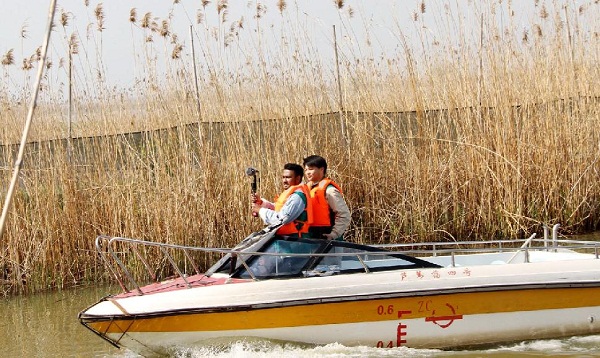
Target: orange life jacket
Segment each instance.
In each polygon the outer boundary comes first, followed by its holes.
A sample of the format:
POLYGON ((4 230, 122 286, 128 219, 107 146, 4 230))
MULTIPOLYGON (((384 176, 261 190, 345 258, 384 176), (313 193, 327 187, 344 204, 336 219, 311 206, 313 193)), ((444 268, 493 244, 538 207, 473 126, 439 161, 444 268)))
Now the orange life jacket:
MULTIPOLYGON (((289 196, 296 192, 300 192, 304 194, 306 199, 306 204, 304 210, 306 221, 297 219, 280 227, 276 233, 280 235, 300 235, 308 233, 308 231, 313 219, 312 208, 308 186, 305 184, 298 184, 300 185, 291 186, 277 197, 274 204, 275 210, 278 213, 282 208, 289 196)), ((299 218, 303 216, 302 213, 299 218)))
POLYGON ((339 185, 328 178, 325 178, 310 190, 310 196, 312 204, 313 220, 311 226, 329 227, 333 226, 333 218, 331 214, 331 210, 325 196, 326 190, 329 185, 332 185, 342 193, 342 191, 339 185))

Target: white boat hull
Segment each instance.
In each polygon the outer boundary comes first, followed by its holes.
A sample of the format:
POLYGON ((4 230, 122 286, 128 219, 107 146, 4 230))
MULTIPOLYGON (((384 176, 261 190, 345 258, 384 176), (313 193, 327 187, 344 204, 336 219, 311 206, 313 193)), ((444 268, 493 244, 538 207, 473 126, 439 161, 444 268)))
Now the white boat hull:
POLYGON ((570 251, 554 252, 544 250, 521 257, 512 253, 500 253, 459 256, 436 256, 425 259, 440 266, 375 272, 367 272, 326 276, 255 281, 229 278, 218 274, 208 277, 201 275, 187 277, 185 286, 182 279, 146 286, 144 294, 126 293, 104 299, 80 313, 80 320, 87 327, 112 343, 147 355, 164 353, 174 347, 221 344, 242 339, 280 340, 314 344, 340 343, 349 346, 433 348, 450 348, 518 341, 600 333, 600 261, 594 254, 578 254, 570 251))
MULTIPOLYGON (((549 288, 542 285, 532 288, 505 288, 483 291, 474 288, 458 290, 452 293, 430 292, 413 293, 404 297, 388 298, 365 297, 361 300, 342 298, 326 300, 322 299, 287 305, 277 304, 262 308, 257 307, 205 312, 168 312, 156 315, 138 314, 113 318, 109 321, 89 322, 88 326, 120 345, 142 352, 163 353, 166 347, 212 344, 226 339, 237 340, 243 337, 321 344, 336 342, 346 345, 359 345, 386 348, 403 346, 417 348, 441 348, 598 333, 600 332, 600 287, 571 287, 549 288)), ((106 300, 105 305, 114 305, 106 300)))

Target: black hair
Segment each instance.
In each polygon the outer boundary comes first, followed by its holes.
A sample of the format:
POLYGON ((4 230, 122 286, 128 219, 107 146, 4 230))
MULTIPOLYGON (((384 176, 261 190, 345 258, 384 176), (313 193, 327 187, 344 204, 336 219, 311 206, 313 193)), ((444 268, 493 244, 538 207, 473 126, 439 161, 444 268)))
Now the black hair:
POLYGON ((324 168, 324 173, 326 173, 327 169, 327 164, 326 159, 322 157, 317 155, 311 155, 303 159, 303 165, 306 166, 311 166, 319 168, 324 168))
POLYGON ((304 170, 302 166, 298 164, 294 163, 286 163, 283 169, 286 170, 290 170, 294 172, 296 176, 298 176, 302 177, 304 174, 304 170))

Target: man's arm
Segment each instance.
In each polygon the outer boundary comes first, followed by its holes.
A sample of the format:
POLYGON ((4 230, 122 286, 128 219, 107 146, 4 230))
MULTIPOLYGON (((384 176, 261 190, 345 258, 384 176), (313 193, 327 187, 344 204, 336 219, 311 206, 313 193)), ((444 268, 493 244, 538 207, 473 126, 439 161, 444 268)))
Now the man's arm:
POLYGON ((261 197, 256 193, 252 193, 251 195, 250 193, 250 200, 252 204, 256 203, 258 205, 265 208, 270 209, 274 209, 274 204, 266 199, 261 197))
POLYGON ((262 203, 259 205, 263 208, 274 210, 274 204, 271 202, 261 197, 262 203))
POLYGON ((331 184, 326 189, 325 196, 329 206, 335 214, 334 225, 331 232, 332 233, 324 235, 329 239, 335 239, 342 236, 346 231, 350 225, 351 217, 350 211, 341 192, 331 184))
POLYGON ((269 208, 261 207, 258 213, 259 215, 266 225, 271 225, 281 223, 286 224, 293 221, 301 215, 305 208, 305 204, 299 194, 295 193, 290 195, 279 212, 277 212, 269 208))

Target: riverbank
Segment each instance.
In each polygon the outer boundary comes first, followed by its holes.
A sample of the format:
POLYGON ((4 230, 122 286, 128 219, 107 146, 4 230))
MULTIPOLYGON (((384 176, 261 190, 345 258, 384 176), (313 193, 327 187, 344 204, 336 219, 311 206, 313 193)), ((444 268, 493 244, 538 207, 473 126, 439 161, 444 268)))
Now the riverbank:
MULTIPOLYGON (((328 174, 341 185, 353 216, 347 240, 372 243, 522 237, 540 231, 543 224, 561 223, 564 234, 586 232, 600 229, 600 132, 598 35, 591 21, 600 10, 597 4, 576 9, 535 3, 535 14, 526 24, 497 22, 497 10, 512 18, 514 11, 506 2, 491 3, 468 12, 445 9, 433 14, 423 3, 411 19, 416 43, 406 43, 407 25, 399 25, 386 36, 396 40, 394 50, 377 57, 370 51, 355 51, 354 43, 339 41, 339 59, 324 56, 305 46, 319 40, 301 29, 280 34, 286 39, 274 52, 257 47, 227 46, 211 38, 211 26, 202 29, 206 41, 198 45, 205 58, 185 62, 176 56, 167 61, 164 76, 159 75, 154 59, 162 52, 147 41, 159 28, 133 27, 144 34, 144 60, 137 64, 143 75, 132 88, 118 89, 105 85, 98 63, 76 63, 72 97, 46 83, 16 194, 0 246, 0 294, 35 292, 110 280, 94 250, 94 237, 102 234, 209 247, 231 246, 262 225, 249 214, 247 166, 260 169, 260 195, 273 198, 279 192, 281 167, 315 153, 328 158, 328 174), (431 38, 425 20, 430 16, 454 31, 431 38), (464 27, 460 15, 477 14, 476 26, 464 27)), ((0 188, 9 184, 16 147, 5 146, 18 141, 26 101, 0 86, 0 140, 3 145, 0 188)), ((76 37, 64 36, 72 56, 86 51, 76 37)), ((12 59, 4 64, 7 83, 16 83, 12 59)), ((224 39, 228 28, 218 23, 219 38, 224 39)), ((23 96, 31 91, 24 75, 23 96)), ((353 20, 340 18, 349 28, 353 20)), ((284 20, 296 25, 293 15, 284 20)), ((360 45, 371 50, 371 41, 360 45)), ((133 24, 140 22, 131 14, 133 24)))

